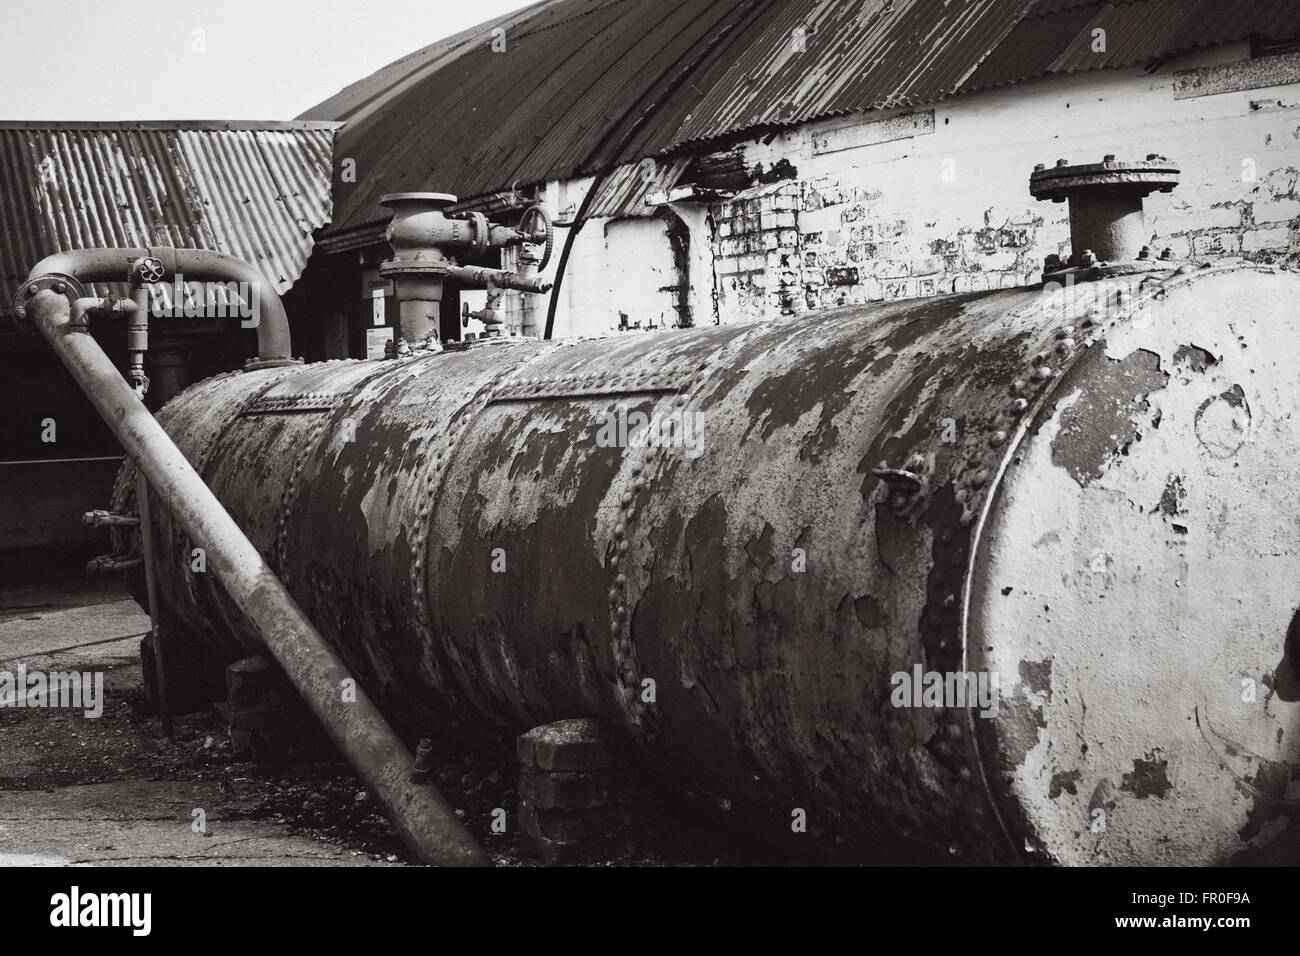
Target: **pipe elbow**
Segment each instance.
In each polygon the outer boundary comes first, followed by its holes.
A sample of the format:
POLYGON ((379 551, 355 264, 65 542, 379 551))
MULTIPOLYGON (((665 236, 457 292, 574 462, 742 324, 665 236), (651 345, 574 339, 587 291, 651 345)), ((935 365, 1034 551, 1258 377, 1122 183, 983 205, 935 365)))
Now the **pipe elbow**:
POLYGON ((140 249, 120 248, 101 248, 64 251, 45 257, 32 268, 26 281, 32 283, 43 277, 58 277, 72 280, 81 285, 98 282, 132 282, 132 264, 143 257, 153 257, 162 264, 164 279, 184 278, 238 283, 250 291, 258 341, 258 355, 245 366, 247 370, 299 363, 292 356, 290 331, 284 305, 274 286, 256 266, 234 256, 206 250, 157 247, 140 249))
POLYGON ((251 290, 258 340, 258 356, 245 365, 246 371, 299 363, 292 355, 291 340, 286 310, 275 287, 256 266, 242 259, 222 253, 205 250, 183 249, 149 250, 149 254, 159 256, 166 266, 171 264, 162 254, 173 257, 175 274, 185 274, 201 278, 238 283, 251 290))

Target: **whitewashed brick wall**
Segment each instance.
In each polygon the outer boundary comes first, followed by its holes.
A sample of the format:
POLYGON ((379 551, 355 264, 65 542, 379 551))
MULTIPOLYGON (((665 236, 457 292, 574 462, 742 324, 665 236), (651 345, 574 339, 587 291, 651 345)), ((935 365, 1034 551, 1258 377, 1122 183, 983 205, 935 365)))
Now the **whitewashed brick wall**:
MULTIPOLYGON (((1162 153, 1182 167, 1181 185, 1171 194, 1155 194, 1147 199, 1147 222, 1156 251, 1168 247, 1178 257, 1240 255, 1259 260, 1300 262, 1300 83, 1176 99, 1173 73, 1246 58, 1245 46, 1215 49, 1172 61, 1153 74, 1133 68, 1029 81, 1009 87, 955 98, 933 106, 933 115, 873 114, 815 123, 743 145, 748 165, 787 163, 795 176, 755 188, 709 208, 711 237, 692 231, 692 243, 708 245, 713 275, 691 275, 695 302, 717 300, 708 310, 696 308, 696 324, 749 320, 802 313, 812 308, 1023 285, 1036 280, 1046 254, 1068 252, 1068 206, 1033 201, 1027 183, 1035 163, 1096 162, 1110 152, 1123 161, 1162 153)), ((662 312, 653 271, 672 261, 662 229, 613 229, 600 221, 587 224, 571 259, 558 334, 599 334, 611 330, 616 312, 662 312)), ((692 260, 697 272, 708 270, 708 260, 692 260)))

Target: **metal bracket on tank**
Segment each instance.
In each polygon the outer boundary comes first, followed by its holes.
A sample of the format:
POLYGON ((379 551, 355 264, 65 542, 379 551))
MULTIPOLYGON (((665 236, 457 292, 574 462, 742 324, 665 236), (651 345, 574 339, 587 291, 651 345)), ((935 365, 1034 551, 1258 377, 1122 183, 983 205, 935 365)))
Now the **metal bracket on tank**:
POLYGON ((914 455, 908 460, 906 468, 877 467, 871 473, 882 480, 888 488, 887 504, 896 517, 907 519, 922 511, 928 503, 930 495, 928 474, 929 468, 924 456, 914 455))
POLYGON ((333 393, 305 393, 307 394, 280 396, 264 396, 253 401, 240 411, 240 417, 246 417, 271 414, 292 414, 330 411, 339 399, 347 396, 333 393))
POLYGON ((504 383, 489 397, 489 403, 572 398, 584 398, 629 395, 673 394, 681 391, 690 379, 686 372, 673 370, 668 372, 613 375, 602 373, 553 377, 525 378, 504 383))

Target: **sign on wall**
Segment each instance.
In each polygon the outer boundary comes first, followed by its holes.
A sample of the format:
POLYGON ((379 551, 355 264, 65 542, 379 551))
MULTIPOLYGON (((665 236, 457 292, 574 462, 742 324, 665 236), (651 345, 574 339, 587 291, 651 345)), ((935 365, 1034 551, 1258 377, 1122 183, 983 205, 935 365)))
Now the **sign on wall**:
POLYGON ((828 130, 813 134, 813 154, 818 155, 933 133, 935 128, 934 110, 926 110, 828 130))

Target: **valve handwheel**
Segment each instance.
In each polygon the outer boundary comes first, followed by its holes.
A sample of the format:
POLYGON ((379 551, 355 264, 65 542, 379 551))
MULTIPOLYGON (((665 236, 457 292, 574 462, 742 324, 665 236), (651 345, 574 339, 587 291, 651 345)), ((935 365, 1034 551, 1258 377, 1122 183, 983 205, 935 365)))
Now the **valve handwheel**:
POLYGON ((145 256, 138 259, 133 263, 132 270, 133 278, 141 284, 149 284, 161 281, 165 275, 165 268, 161 260, 153 256, 145 256))
POLYGON ((552 223, 544 209, 541 205, 533 205, 524 212, 516 229, 525 237, 525 242, 532 244, 537 244, 542 241, 534 238, 538 233, 539 228, 544 237, 544 249, 542 257, 537 266, 537 272, 543 271, 549 262, 552 253, 554 236, 552 223), (534 226, 534 219, 539 222, 534 226))

